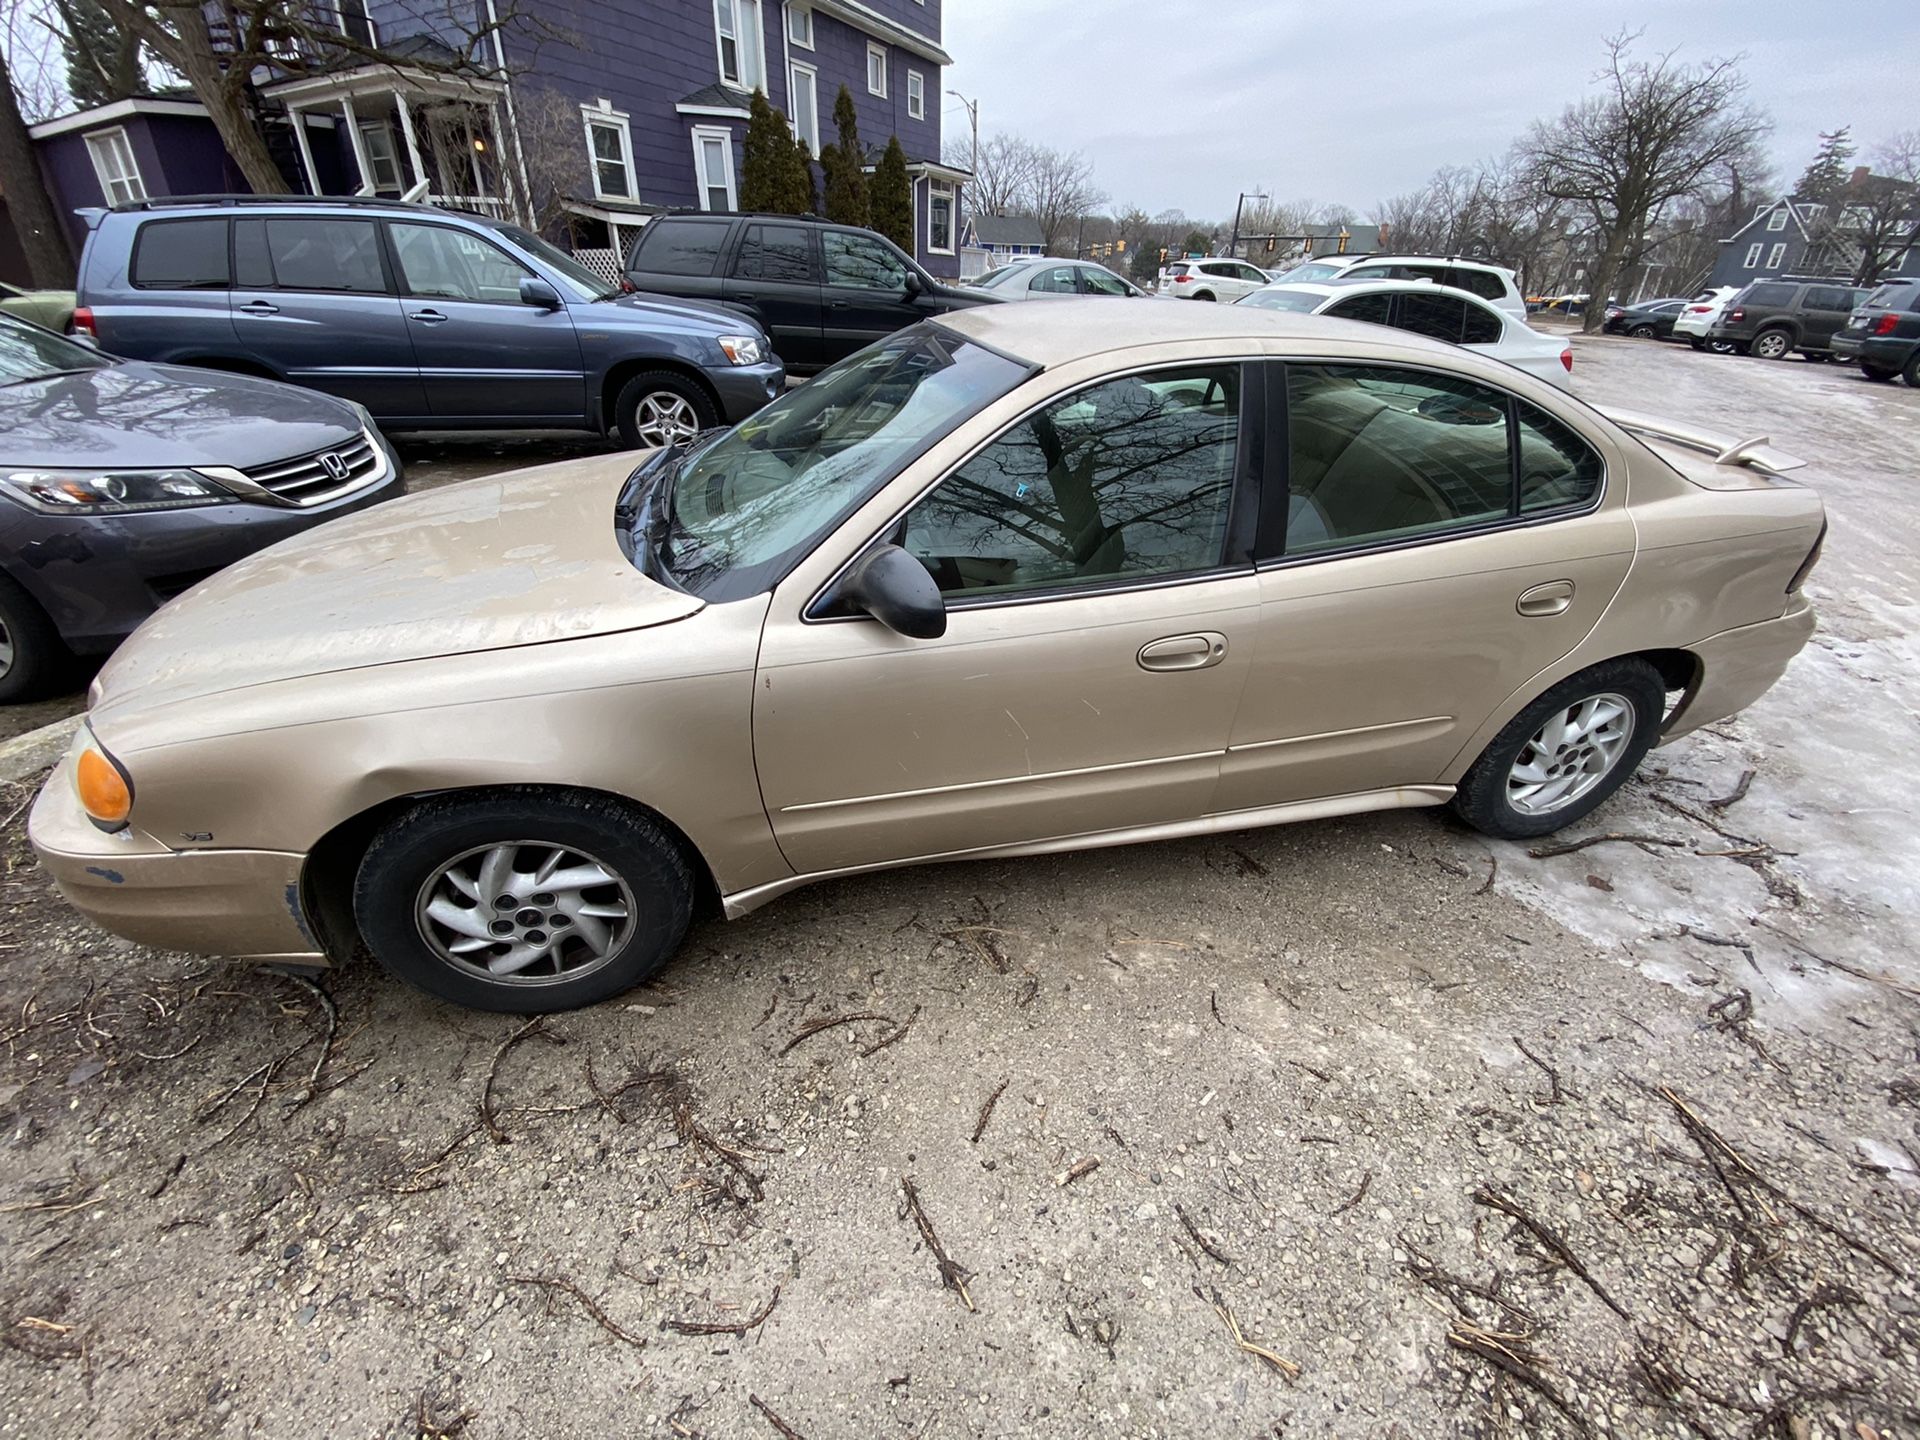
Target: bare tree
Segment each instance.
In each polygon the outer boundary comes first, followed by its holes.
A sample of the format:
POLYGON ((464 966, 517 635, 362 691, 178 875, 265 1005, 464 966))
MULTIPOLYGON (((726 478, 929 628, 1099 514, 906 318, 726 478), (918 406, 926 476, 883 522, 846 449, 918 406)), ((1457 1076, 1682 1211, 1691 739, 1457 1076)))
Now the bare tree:
MULTIPOLYGON (((1572 105, 1554 122, 1536 122, 1520 147, 1529 182, 1546 195, 1569 202, 1592 229, 1597 249, 1586 287, 1597 302, 1606 299, 1626 263, 1643 250, 1650 225, 1675 200, 1698 193, 1704 181, 1731 162, 1754 154, 1770 124, 1745 104, 1746 85, 1735 59, 1712 59, 1695 66, 1679 65, 1671 53, 1643 62, 1630 56, 1635 34, 1623 31, 1607 40, 1607 62, 1597 77, 1600 92, 1572 105)), ((1593 332, 1603 323, 1604 305, 1587 305, 1584 328, 1593 332)))
POLYGON ((1907 253, 1920 247, 1920 129, 1898 133, 1872 150, 1873 170, 1850 181, 1837 198, 1838 222, 1848 240, 1858 249, 1853 278, 1855 285, 1871 285, 1900 265, 1907 253))
POLYGON ((572 200, 596 193, 588 166, 588 153, 582 142, 580 103, 543 85, 526 85, 516 88, 516 127, 532 193, 527 196, 529 217, 536 230, 545 231, 569 214, 572 200))
POLYGON ((5 196, 12 223, 22 247, 34 285, 46 288, 60 288, 71 284, 74 272, 68 238, 53 207, 12 82, 5 52, 0 52, 0 194, 5 196))
POLYGON ((1105 198, 1094 182, 1091 163, 1077 152, 1066 153, 1035 145, 1033 168, 1022 208, 1031 213, 1041 227, 1045 253, 1057 253, 1077 224, 1105 198))
MULTIPOLYGON (((1036 147, 1021 138, 1002 133, 994 135, 980 144, 973 180, 968 187, 969 207, 975 214, 1002 215, 1017 213, 1030 191, 1037 162, 1036 147)), ((972 161, 971 145, 949 149, 948 162, 966 167, 972 161)))

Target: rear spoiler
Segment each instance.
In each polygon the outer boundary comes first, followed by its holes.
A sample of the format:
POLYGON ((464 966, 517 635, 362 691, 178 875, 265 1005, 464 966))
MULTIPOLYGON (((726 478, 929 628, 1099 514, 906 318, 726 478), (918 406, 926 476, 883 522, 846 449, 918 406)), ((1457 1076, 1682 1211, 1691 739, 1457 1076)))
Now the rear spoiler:
POLYGON ((1721 433, 1699 429, 1682 423, 1637 412, 1597 407, 1608 420, 1637 436, 1661 440, 1708 454, 1715 463, 1746 466, 1772 474, 1778 474, 1804 467, 1808 461, 1772 446, 1770 435, 1761 434, 1745 439, 1736 439, 1721 433))

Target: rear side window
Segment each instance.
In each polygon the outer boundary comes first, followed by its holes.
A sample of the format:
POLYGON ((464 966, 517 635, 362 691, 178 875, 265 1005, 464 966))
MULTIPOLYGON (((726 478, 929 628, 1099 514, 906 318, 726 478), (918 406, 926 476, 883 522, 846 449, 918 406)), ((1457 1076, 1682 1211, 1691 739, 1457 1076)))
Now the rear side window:
POLYGON ((811 258, 808 232, 799 226, 754 224, 747 227, 735 266, 735 274, 740 278, 804 284, 815 279, 811 258))
POLYGON ((1599 492, 1603 469, 1600 457, 1589 445, 1560 421, 1524 401, 1516 401, 1519 420, 1520 508, 1524 515, 1589 504, 1599 492))
POLYGON ((1828 286, 1814 286, 1807 289, 1804 303, 1807 308, 1820 310, 1835 311, 1851 310, 1854 300, 1854 292, 1847 288, 1828 286))
POLYGON ((1465 313, 1465 319, 1461 339, 1462 344, 1497 344, 1501 340, 1505 324, 1500 317, 1482 306, 1462 302, 1465 313))
POLYGON ((1759 283, 1751 286, 1740 298, 1740 304, 1758 306, 1778 306, 1791 305, 1798 287, 1784 284, 1759 283))
POLYGON ((137 235, 131 269, 133 284, 138 288, 173 289, 226 289, 229 284, 227 221, 224 217, 150 222, 142 226, 137 235))
POLYGON ((242 220, 235 223, 236 278, 242 288, 274 288, 322 292, 386 294, 387 290, 374 221, 357 219, 287 217, 242 220))
POLYGON ((704 277, 713 275, 731 227, 729 222, 682 221, 656 221, 644 231, 636 247, 630 268, 635 271, 678 276, 704 277))
POLYGON ((1465 321, 1466 302, 1450 296, 1425 294, 1411 291, 1400 294, 1396 327, 1439 340, 1455 343, 1460 341, 1465 321))
POLYGON ((1506 287, 1501 277, 1489 271, 1464 267, 1457 267, 1451 270, 1448 283, 1485 299, 1498 301, 1506 296, 1506 287))

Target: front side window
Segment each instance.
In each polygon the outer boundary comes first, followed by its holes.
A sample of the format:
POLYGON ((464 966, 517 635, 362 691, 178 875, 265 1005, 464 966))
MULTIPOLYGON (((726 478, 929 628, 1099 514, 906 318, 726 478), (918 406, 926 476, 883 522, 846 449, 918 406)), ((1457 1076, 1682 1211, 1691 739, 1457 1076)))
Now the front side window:
POLYGON ((590 116, 586 122, 597 197, 603 198, 634 198, 636 192, 633 184, 630 133, 626 118, 601 118, 590 116))
POLYGON ((887 97, 887 55, 884 46, 870 43, 867 47, 867 81, 870 94, 882 98, 887 97))
POLYGON ((808 231, 797 225, 755 224, 747 226, 735 268, 735 274, 741 278, 794 283, 807 283, 814 280, 808 231))
POLYGON ((1073 268, 1064 266, 1036 268, 1027 287, 1033 293, 1071 295, 1078 293, 1073 268))
POLYGON ((148 195, 126 133, 123 129, 115 128, 89 134, 84 138, 103 192, 110 205, 133 203, 147 199, 148 195))
POLYGON ((1086 292, 1091 294, 1113 296, 1124 296, 1131 293, 1126 283, 1101 266, 1085 266, 1080 268, 1080 275, 1086 292))
POLYGON ((520 281, 534 276, 532 271, 491 243, 468 232, 443 226, 392 222, 389 231, 407 292, 413 295, 463 301, 519 304, 520 281))
POLYGON ((1587 504, 1598 494, 1602 472, 1599 456, 1565 425, 1539 409, 1478 383, 1444 375, 1382 367, 1288 366, 1288 508, 1284 554, 1291 557, 1444 534, 1514 517, 1587 504))
POLYGON ((223 289, 228 286, 227 223, 224 218, 157 221, 144 224, 138 232, 132 263, 132 282, 138 288, 176 289, 223 289))
POLYGON ((1030 369, 934 326, 902 330, 840 362, 798 389, 790 390, 657 481, 667 503, 648 501, 636 530, 643 526, 649 555, 662 574, 690 592, 716 603, 762 593, 881 485, 980 408, 1014 389, 1030 369))
POLYGON ((963 595, 1011 593, 1202 572, 1222 565, 1239 435, 1241 371, 1235 364, 1125 376, 1070 395, 1022 421, 961 466, 906 516, 903 546, 927 567, 944 593, 963 595))
POLYGON ((924 78, 921 72, 910 69, 907 72, 907 106, 909 117, 915 119, 925 119, 925 103, 924 78))
POLYGON ((862 289, 903 292, 909 272, 905 262, 888 246, 868 236, 840 231, 826 231, 821 237, 827 285, 862 289))
POLYGON ((371 220, 318 218, 272 218, 239 222, 235 242, 243 285, 249 288, 276 288, 322 292, 385 293, 387 286, 380 258, 375 225, 371 220))

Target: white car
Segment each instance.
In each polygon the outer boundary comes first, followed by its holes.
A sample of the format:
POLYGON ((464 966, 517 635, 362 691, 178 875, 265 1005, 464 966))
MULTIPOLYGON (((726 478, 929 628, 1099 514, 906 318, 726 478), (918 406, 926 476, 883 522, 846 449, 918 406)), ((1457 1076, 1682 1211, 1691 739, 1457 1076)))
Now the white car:
POLYGON ((1535 376, 1565 388, 1574 362, 1569 343, 1533 330, 1525 320, 1499 310, 1475 294, 1425 281, 1372 281, 1337 279, 1318 282, 1279 282, 1252 293, 1237 303, 1252 307, 1317 314, 1386 325, 1454 343, 1508 363, 1535 376))
POLYGON ((1320 256, 1305 262, 1277 277, 1284 282, 1315 282, 1333 279, 1364 280, 1422 280, 1467 291, 1524 322, 1527 310, 1513 270, 1486 262, 1455 257, 1369 254, 1320 256))
POLYGON ((1731 353, 1735 347, 1731 342, 1710 340, 1710 331, 1731 298, 1738 293, 1741 287, 1722 286, 1688 303, 1673 323, 1673 336, 1688 340, 1695 350, 1710 349, 1716 353, 1731 353))
POLYGON ((1160 293, 1182 299, 1228 302, 1236 301, 1271 282, 1267 273, 1244 261, 1222 257, 1172 262, 1160 276, 1160 293))
POLYGON ((1021 257, 970 282, 973 288, 985 289, 1004 300, 1059 299, 1081 296, 1142 297, 1149 293, 1097 263, 1048 257, 1021 257))

